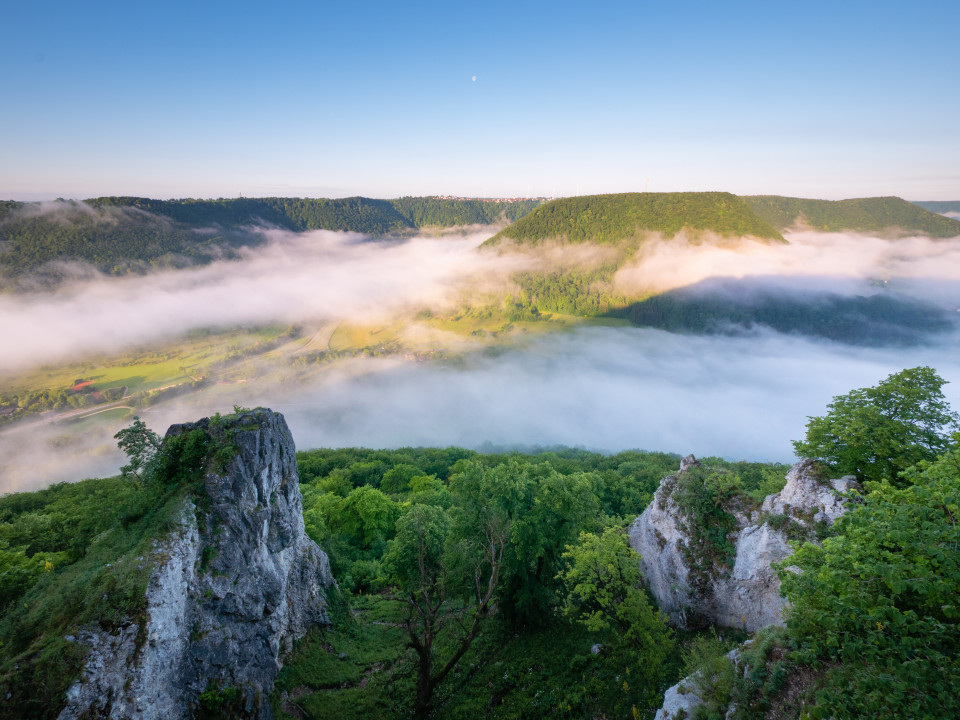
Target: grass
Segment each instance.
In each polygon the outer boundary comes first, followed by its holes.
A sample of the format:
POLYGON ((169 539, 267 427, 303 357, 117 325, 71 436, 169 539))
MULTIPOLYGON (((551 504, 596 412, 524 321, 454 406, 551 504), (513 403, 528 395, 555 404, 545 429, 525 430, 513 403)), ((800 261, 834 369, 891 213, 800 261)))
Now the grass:
POLYGON ((230 354, 245 351, 281 337, 287 330, 282 326, 268 326, 262 328, 188 333, 171 341, 156 343, 113 356, 103 356, 55 366, 47 365, 16 375, 10 375, 0 378, 5 393, 72 387, 76 379, 82 378, 93 381, 96 389, 127 386, 127 394, 148 391, 190 379, 184 372, 204 371, 205 366, 226 360, 230 354))

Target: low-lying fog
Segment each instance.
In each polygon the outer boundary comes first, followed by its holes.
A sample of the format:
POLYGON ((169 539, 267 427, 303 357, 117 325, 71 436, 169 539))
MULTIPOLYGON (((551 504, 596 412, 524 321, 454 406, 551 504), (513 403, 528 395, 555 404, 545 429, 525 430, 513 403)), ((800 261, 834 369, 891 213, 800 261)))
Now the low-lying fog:
MULTIPOLYGON (((156 406, 140 414, 161 434, 170 423, 231 410, 233 404, 270 407, 286 414, 299 447, 438 445, 572 445, 608 451, 636 448, 746 459, 789 461, 793 457, 790 441, 802 437, 807 416, 822 414, 833 396, 872 384, 905 367, 929 364, 951 383, 944 389, 954 408, 960 408, 960 334, 941 335, 936 344, 905 349, 859 348, 760 331, 750 335, 693 337, 628 327, 583 327, 451 362, 418 363, 396 359, 355 359, 316 375, 309 382, 292 380, 268 387, 245 385, 156 406)), ((245 261, 141 278, 87 282, 46 296, 0 298, 0 331, 6 339, 2 365, 15 367, 104 348, 112 349, 213 322, 294 321, 315 316, 340 317, 456 300, 467 282, 491 282, 526 261, 473 251, 487 235, 381 244, 327 233, 304 236, 275 235, 272 245, 252 252, 245 261)), ((654 260, 674 281, 695 282, 711 275, 711 264, 694 261, 700 251, 714 258, 713 276, 781 275, 795 285, 797 275, 835 276, 835 291, 862 292, 868 281, 887 280, 922 296, 953 303, 960 287, 960 239, 891 241, 851 236, 791 236, 791 245, 738 250, 665 248, 676 264, 691 259, 685 278, 661 256, 654 260)), ((0 431, 0 492, 37 488, 53 482, 115 473, 124 460, 113 446, 114 426, 71 440, 68 427, 28 421, 0 431)))

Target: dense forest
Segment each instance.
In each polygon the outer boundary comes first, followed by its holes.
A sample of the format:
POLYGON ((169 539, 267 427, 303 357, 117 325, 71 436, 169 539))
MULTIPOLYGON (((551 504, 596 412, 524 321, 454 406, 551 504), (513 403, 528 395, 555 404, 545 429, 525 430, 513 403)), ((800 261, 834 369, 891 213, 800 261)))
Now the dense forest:
POLYGON ((65 272, 64 263, 83 260, 103 272, 118 274, 160 266, 181 266, 205 262, 215 257, 231 256, 236 247, 261 243, 264 236, 251 230, 255 227, 274 226, 297 232, 311 230, 351 231, 377 236, 431 227, 449 227, 508 222, 523 216, 542 201, 536 200, 505 202, 405 197, 391 201, 365 198, 325 199, 283 198, 196 200, 155 200, 131 197, 104 197, 83 201, 59 201, 44 204, 0 202, 0 283, 6 284, 18 276, 40 270, 54 280, 65 272))
POLYGON ((935 213, 944 213, 951 212, 960 213, 960 201, 913 201, 913 204, 935 213))
POLYGON ((741 197, 721 192, 677 192, 673 193, 630 193, 562 198, 544 204, 488 241, 489 246, 510 240, 523 244, 538 244, 548 240, 560 240, 571 243, 632 244, 636 246, 645 234, 660 233, 670 238, 684 229, 695 238, 698 232, 707 232, 726 237, 753 237, 771 241, 784 241, 779 232, 765 220, 757 216, 741 197))
POLYGON ((608 311, 610 316, 626 318, 638 326, 695 334, 737 333, 765 326, 782 333, 793 333, 861 346, 912 345, 929 341, 933 335, 956 329, 955 314, 928 303, 890 292, 850 296, 828 293, 787 293, 767 285, 710 279, 695 285, 667 292, 608 311))
MULTIPOLYGON (((942 393, 944 382, 931 368, 913 368, 833 400, 824 416, 811 419, 796 451, 820 461, 824 478, 853 473, 865 486, 841 520, 811 536, 797 536, 793 555, 781 564, 780 576, 791 605, 786 626, 764 629, 740 650, 746 672, 727 661, 726 652, 746 637, 732 630, 673 630, 656 609, 625 536, 625 526, 648 505, 662 477, 676 471, 677 455, 634 451, 605 455, 567 448, 485 454, 460 448, 332 449, 297 453, 306 529, 328 554, 341 591, 330 599, 332 624, 309 633, 286 660, 271 700, 277 718, 428 717, 441 718, 650 717, 666 686, 689 674, 704 702, 693 718, 952 717, 959 709, 960 563, 956 517, 960 510, 960 432, 942 393)), ((149 565, 142 562, 154 538, 170 530, 172 514, 186 496, 202 501, 200 468, 231 451, 198 430, 160 443, 140 422, 118 436, 131 461, 121 477, 84 481, 0 498, 0 648, 0 703, 8 717, 55 718, 64 690, 83 663, 82 649, 64 638, 88 622, 110 629, 141 615, 149 565)), ((686 476, 678 502, 711 544, 726 542, 710 529, 726 527, 718 493, 747 509, 783 487, 786 466, 702 458, 706 470, 686 476)), ((217 717, 219 694, 198 710, 198 717, 217 717)))
POLYGON ((744 196, 743 200, 758 216, 780 230, 786 230, 797 225, 824 232, 854 231, 859 232, 891 232, 899 234, 917 234, 943 238, 960 236, 960 222, 937 214, 924 203, 911 203, 896 197, 861 198, 836 201, 804 199, 775 196, 744 196))

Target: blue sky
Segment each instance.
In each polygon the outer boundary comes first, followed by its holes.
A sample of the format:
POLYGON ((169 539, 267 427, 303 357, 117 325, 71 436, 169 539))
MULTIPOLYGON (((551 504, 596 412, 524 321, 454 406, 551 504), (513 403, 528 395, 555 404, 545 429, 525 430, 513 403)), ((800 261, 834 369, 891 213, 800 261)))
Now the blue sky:
POLYGON ((722 190, 831 198, 894 194, 911 199, 960 200, 960 2, 857 2, 499 3, 220 3, 210 2, 122 3, 92 2, 6 3, 0 35, 0 198, 33 199, 121 194, 157 197, 304 196, 320 197, 455 194, 472 196, 565 195, 642 190, 722 190))

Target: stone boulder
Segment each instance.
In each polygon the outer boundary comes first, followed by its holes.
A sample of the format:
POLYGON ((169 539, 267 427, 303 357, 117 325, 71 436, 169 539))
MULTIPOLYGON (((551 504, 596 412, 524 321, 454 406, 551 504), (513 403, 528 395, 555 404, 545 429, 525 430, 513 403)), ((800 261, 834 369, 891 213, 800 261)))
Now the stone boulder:
POLYGON ((844 500, 839 493, 858 488, 855 479, 821 480, 814 461, 802 460, 792 467, 781 492, 767 497, 759 508, 751 507, 747 498, 738 498, 725 510, 736 519, 736 528, 727 538, 735 546, 735 556, 731 566, 691 567, 691 545, 699 541, 686 530, 689 520, 684 508, 678 506, 673 492, 681 476, 700 464, 690 455, 682 461, 679 473, 662 479, 651 503, 629 528, 628 535, 631 547, 640 554, 645 578, 661 609, 680 627, 713 624, 753 631, 772 624, 782 624, 782 613, 785 600, 779 595, 780 581, 771 565, 791 555, 789 539, 799 535, 813 538, 817 522, 832 524, 844 511, 844 500), (708 577, 706 584, 695 579, 708 577))
POLYGON ((334 585, 326 555, 305 533, 293 438, 281 414, 257 409, 226 418, 170 427, 164 440, 196 430, 206 432, 214 443, 229 444, 235 452, 225 461, 209 461, 203 471, 203 491, 184 503, 176 530, 155 542, 152 560, 155 564, 146 595, 145 628, 132 622, 112 636, 98 629, 84 632, 76 639, 90 649, 82 678, 70 688, 59 720, 71 720, 83 717, 173 719, 192 717, 204 693, 229 700, 232 716, 269 720, 273 714, 268 700, 284 653, 312 626, 328 622, 326 591, 334 585))

